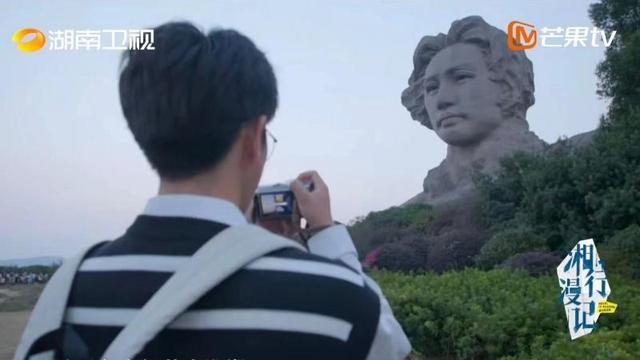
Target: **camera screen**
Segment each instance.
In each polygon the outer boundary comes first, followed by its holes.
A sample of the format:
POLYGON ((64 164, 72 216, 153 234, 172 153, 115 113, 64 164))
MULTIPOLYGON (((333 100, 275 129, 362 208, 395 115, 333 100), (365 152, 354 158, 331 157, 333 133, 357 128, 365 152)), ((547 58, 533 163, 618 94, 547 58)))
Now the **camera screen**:
POLYGON ((289 191, 287 192, 283 192, 264 194, 260 195, 261 211, 263 216, 277 215, 278 216, 287 216, 292 214, 293 208, 293 193, 289 191))

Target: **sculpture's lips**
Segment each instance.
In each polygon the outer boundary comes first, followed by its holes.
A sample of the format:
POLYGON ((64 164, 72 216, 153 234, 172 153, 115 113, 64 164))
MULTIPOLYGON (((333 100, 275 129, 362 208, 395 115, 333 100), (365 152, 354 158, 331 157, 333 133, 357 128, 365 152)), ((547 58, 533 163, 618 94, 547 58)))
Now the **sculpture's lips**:
POLYGON ((440 117, 437 123, 438 127, 447 127, 449 122, 451 126, 455 124, 455 122, 446 120, 450 119, 458 118, 462 118, 465 116, 461 114, 449 113, 445 113, 440 116, 440 117), (446 121, 448 122, 443 124, 446 121))

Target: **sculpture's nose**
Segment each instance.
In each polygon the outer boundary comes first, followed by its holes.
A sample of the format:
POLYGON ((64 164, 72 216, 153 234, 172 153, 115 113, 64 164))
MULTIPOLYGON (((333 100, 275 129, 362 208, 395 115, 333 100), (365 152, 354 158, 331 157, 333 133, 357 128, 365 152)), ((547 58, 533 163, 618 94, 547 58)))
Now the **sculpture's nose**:
POLYGON ((445 82, 440 85, 437 95, 436 104, 438 110, 445 110, 451 106, 455 103, 455 96, 453 87, 445 82))

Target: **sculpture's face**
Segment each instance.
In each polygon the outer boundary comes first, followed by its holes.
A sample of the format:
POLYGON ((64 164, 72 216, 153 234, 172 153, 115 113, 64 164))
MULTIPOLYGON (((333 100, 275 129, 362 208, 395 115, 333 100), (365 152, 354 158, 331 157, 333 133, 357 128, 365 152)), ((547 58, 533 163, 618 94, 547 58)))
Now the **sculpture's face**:
POLYGON ((425 105, 433 128, 439 137, 448 144, 456 146, 465 146, 480 142, 489 134, 502 123, 501 109, 498 104, 501 92, 500 85, 488 78, 490 74, 480 48, 471 44, 459 43, 447 47, 436 54, 431 61, 425 71, 424 93, 425 105))

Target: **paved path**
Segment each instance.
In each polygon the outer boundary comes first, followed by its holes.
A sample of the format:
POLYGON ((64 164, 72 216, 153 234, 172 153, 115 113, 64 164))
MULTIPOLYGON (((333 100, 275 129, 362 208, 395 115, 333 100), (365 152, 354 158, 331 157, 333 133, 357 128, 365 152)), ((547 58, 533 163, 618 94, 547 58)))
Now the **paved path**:
POLYGON ((5 360, 12 359, 21 335, 29 317, 30 311, 18 311, 14 312, 0 312, 0 359, 5 360))

